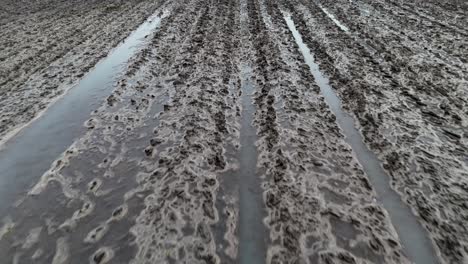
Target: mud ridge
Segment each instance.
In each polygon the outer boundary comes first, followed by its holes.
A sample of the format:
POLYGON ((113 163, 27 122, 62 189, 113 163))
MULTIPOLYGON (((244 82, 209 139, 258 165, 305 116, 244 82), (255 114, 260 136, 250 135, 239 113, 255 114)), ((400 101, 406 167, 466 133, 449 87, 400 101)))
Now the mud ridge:
MULTIPOLYGON (((447 74, 425 73, 432 68, 415 63, 422 60, 408 61, 409 55, 397 48, 388 51, 377 48, 382 53, 384 61, 378 62, 378 58, 367 51, 356 39, 360 39, 372 47, 377 47, 380 36, 370 37, 380 30, 367 31, 367 27, 354 26, 355 21, 368 20, 363 14, 354 12, 340 15, 340 9, 345 10, 349 4, 342 1, 343 5, 339 7, 327 6, 354 31, 349 34, 340 31, 328 17, 320 12, 310 3, 298 4, 291 8, 305 42, 317 56, 318 63, 328 76, 343 102, 343 107, 355 116, 359 123, 361 132, 370 149, 384 162, 384 168, 391 177, 392 186, 413 209, 429 232, 443 260, 449 259, 460 261, 465 258, 465 238, 448 235, 447 230, 462 232, 466 228, 461 224, 465 218, 464 213, 451 214, 455 211, 462 212, 462 205, 456 201, 463 198, 463 193, 455 191, 462 184, 455 183, 452 179, 463 179, 466 158, 462 154, 466 148, 466 141, 462 133, 466 125, 464 94, 466 90, 459 81, 461 74, 460 69, 466 69, 466 63, 461 62, 459 69, 434 61, 427 52, 420 52, 433 65, 443 65, 442 71, 447 70, 447 74), (430 82, 424 79, 432 74, 430 82), (357 19, 349 19, 350 15, 354 15, 357 19), (437 85, 438 81, 444 85, 437 85)), ((387 23, 388 16, 379 10, 377 23, 387 23)), ((412 34, 414 23, 408 22, 405 31, 412 34)), ((391 47, 393 42, 386 40, 385 47, 391 47)), ((391 35, 398 33, 386 30, 381 32, 391 35)), ((406 51, 416 48, 418 46, 407 46, 406 51)), ((443 40, 444 36, 440 35, 435 41, 443 40)), ((422 38, 419 43, 427 45, 422 38)))

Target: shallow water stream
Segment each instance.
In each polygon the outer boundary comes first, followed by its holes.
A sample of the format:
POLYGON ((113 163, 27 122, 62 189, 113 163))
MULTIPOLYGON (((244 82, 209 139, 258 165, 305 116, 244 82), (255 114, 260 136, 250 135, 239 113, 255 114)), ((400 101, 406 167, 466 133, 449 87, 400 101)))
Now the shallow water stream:
POLYGON ((160 25, 161 17, 152 15, 101 61, 59 100, 48 108, 44 113, 22 129, 18 134, 14 136, 3 145, 0 151, 0 170, 2 174, 0 182, 0 215, 5 215, 6 210, 18 199, 20 195, 24 195, 28 190, 50 166, 53 161, 72 144, 73 140, 86 131, 83 124, 89 117, 92 110, 97 108, 112 91, 114 82, 125 68, 126 63, 140 48, 145 41, 145 37, 160 25))
POLYGON ((239 225, 239 255, 240 263, 264 263, 266 250, 266 230, 262 220, 265 214, 264 209, 260 179, 256 173, 257 155, 257 150, 255 144, 257 137, 256 129, 252 125, 255 109, 252 103, 252 94, 254 91, 254 86, 251 79, 252 69, 249 67, 243 67, 242 80, 242 108, 241 129, 241 144, 239 156, 240 167, 238 172, 239 176, 239 225))
POLYGON ((379 200, 388 212, 406 253, 411 260, 419 264, 434 263, 438 263, 432 244, 425 230, 411 211, 411 209, 402 201, 400 197, 390 186, 389 177, 381 166, 381 162, 374 153, 370 151, 363 141, 362 136, 355 126, 353 117, 346 113, 342 110, 340 100, 333 90, 327 77, 322 74, 310 50, 303 41, 301 35, 296 28, 294 22, 290 16, 286 15, 285 20, 312 74, 324 97, 326 102, 336 117, 338 124, 345 136, 346 141, 350 144, 359 162, 362 166, 377 194, 379 200))

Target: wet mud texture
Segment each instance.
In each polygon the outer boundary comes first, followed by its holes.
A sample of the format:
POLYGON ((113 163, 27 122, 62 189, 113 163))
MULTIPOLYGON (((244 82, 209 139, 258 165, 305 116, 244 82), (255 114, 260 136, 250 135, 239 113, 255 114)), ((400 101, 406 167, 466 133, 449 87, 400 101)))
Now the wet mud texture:
POLYGON ((302 1, 284 2, 284 6, 291 12, 306 43, 315 54, 316 60, 327 75, 340 96, 344 107, 358 119, 361 132, 370 149, 376 153, 383 162, 384 169, 391 175, 392 186, 410 206, 428 231, 443 263, 464 263, 468 260, 467 211, 468 187, 468 129, 468 85, 466 78, 468 72, 467 27, 466 4, 458 1, 342 1, 302 1), (324 9, 347 27, 348 31, 342 29, 325 14, 324 9))
MULTIPOLYGON (((390 28, 398 20, 390 3, 359 3, 381 13, 351 13, 356 19, 347 18, 357 2, 320 3, 348 27, 350 32, 343 32, 314 2, 254 0, 166 1, 159 10, 168 10, 158 29, 148 37, 147 45, 129 61, 113 92, 84 124, 89 130, 55 161, 29 192, 11 207, 0 226, 0 256, 13 263, 238 263, 241 258, 239 250, 239 216, 248 211, 239 206, 239 157, 242 114, 250 114, 256 134, 257 166, 254 177, 259 177, 259 185, 251 188, 261 192, 264 215, 258 216, 266 229, 264 263, 409 263, 386 210, 376 201, 375 191, 347 143, 300 53, 284 19, 283 10, 290 13, 303 37, 339 93, 347 110, 358 118, 365 140, 384 162, 396 188, 419 215, 447 263, 463 263, 466 251, 462 220, 466 217, 466 154, 462 151, 466 145, 466 114, 463 75, 466 71, 466 63, 463 59, 463 38, 451 40, 460 49, 446 49, 443 56, 431 48, 450 42, 445 34, 431 39, 421 30, 431 28, 425 23, 405 23, 405 35, 390 28), (253 86, 252 112, 243 111, 243 72, 251 69, 249 80, 253 86), (397 44, 404 37, 410 43, 409 36, 423 44, 408 45, 405 51, 425 56, 425 60, 410 59, 397 44), (422 64, 444 65, 437 73, 422 64), (395 43, 376 34, 388 33, 395 43), (415 64, 403 67, 396 62, 415 64), (423 79, 432 74, 433 82, 423 79), (435 84, 444 81, 444 89, 435 84), (462 85, 455 88, 457 77, 462 85)), ((464 34, 462 17, 444 22, 455 34, 464 34)), ((430 1, 425 4, 450 14, 450 3, 430 1)), ((432 21, 433 27, 443 27, 432 21)), ((0 21, 7 22, 2 14, 0 21)))
POLYGON ((221 258, 235 259, 237 247, 235 232, 237 214, 231 198, 219 214, 216 207, 220 176, 228 169, 224 146, 238 147, 238 78, 237 69, 230 59, 237 52, 233 43, 237 33, 238 15, 236 2, 216 2, 188 1, 170 3, 160 8, 169 13, 146 47, 130 61, 126 71, 116 85, 116 89, 84 125, 90 130, 72 145, 30 191, 29 196, 15 204, 2 229, 1 254, 18 263, 80 263, 87 259, 92 263, 219 263, 221 258), (227 216, 220 229, 226 230, 226 240, 222 234, 220 243, 215 243, 215 231, 211 229, 219 222, 220 214, 227 216), (23 249, 21 243, 32 240, 30 247, 23 249), (43 227, 38 235, 29 235, 39 227, 43 227), (221 243, 226 245, 221 250, 216 247, 221 243))
POLYGON ((121 1, 108 0, 104 1, 66 1, 54 0, 22 2, 11 0, 2 0, 0 10, 0 93, 0 141, 9 133, 32 119, 48 106, 50 102, 70 88, 115 46, 148 17, 163 1, 147 1, 143 0, 121 1))
POLYGON ((249 1, 248 7, 251 29, 252 41, 255 57, 255 68, 257 88, 254 100, 257 109, 255 121, 259 137, 257 144, 259 151, 259 169, 262 173, 265 203, 268 213, 265 221, 269 229, 271 242, 268 250, 267 263, 404 263, 409 261, 403 256, 398 240, 384 209, 375 202, 375 194, 367 179, 340 131, 333 115, 326 104, 308 69, 286 24, 279 6, 273 1, 249 1))

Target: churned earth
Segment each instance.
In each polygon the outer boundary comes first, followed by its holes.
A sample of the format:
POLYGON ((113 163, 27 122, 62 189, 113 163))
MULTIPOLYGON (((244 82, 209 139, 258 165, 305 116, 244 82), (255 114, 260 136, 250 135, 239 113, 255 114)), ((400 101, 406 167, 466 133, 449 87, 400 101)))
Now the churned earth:
POLYGON ((39 114, 55 99, 69 89, 118 43, 121 41, 159 7, 163 1, 147 1, 143 0, 121 1, 110 0, 100 1, 70 1, 56 0, 30 1, 2 0, 0 4, 0 26, 1 30, 0 49, 0 142, 4 141, 10 137, 24 125, 39 114))
POLYGON ((306 36, 305 41, 316 54, 318 62, 330 79, 342 99, 344 107, 357 118, 364 140, 383 162, 384 167, 391 177, 392 185, 420 218, 446 263, 465 263, 468 259, 467 215, 468 181, 468 129, 468 97, 467 30, 466 3, 429 1, 423 4, 398 1, 339 1, 335 3, 323 1, 299 1, 285 3, 296 16, 300 30, 306 36), (332 14, 342 27, 332 20, 326 13, 332 14))
MULTIPOLYGON (((99 93, 100 107, 80 110, 91 113, 78 137, 57 143, 65 150, 50 162, 43 157, 44 169, 29 172, 31 181, 24 187, 11 183, 11 205, 1 207, 0 254, 7 263, 417 263, 466 263, 468 259, 468 122, 468 56, 468 8, 463 1, 428 1, 420 2, 349 0, 252 0, 110 1, 47 1, 26 6, 7 0, 0 10, 1 38, 0 98, 1 122, 0 137, 6 142, 0 158, 5 159, 25 133, 14 136, 11 132, 29 122, 61 94, 73 98, 74 85, 102 58, 135 28, 154 13, 160 20, 112 83, 109 93, 99 93), (341 101, 336 108, 325 93, 335 93, 341 101), (401 225, 416 225, 412 235, 405 234, 401 225), (353 129, 343 126, 347 115, 353 129)), ((22 130, 43 129, 40 118, 22 130)), ((60 108, 49 107, 42 116, 54 116, 60 108)), ((34 148, 44 146, 37 137, 34 148)), ((50 133, 71 133, 65 125, 63 131, 50 133)), ((40 154, 34 162, 42 163, 40 154)))

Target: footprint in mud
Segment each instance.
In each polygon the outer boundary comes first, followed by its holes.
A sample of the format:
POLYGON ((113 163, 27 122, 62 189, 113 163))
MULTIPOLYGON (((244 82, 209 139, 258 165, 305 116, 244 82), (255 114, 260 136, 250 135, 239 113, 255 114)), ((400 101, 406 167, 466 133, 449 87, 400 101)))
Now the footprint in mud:
POLYGON ((61 224, 59 228, 65 231, 70 231, 70 230, 75 228, 78 220, 85 217, 91 213, 94 209, 94 205, 91 201, 86 201, 80 209, 74 212, 73 216, 61 224))
POLYGON ((85 122, 85 127, 87 127, 89 129, 94 129, 97 125, 97 121, 95 119, 91 118, 85 122))
POLYGON ((114 255, 114 251, 112 249, 105 247, 97 250, 93 255, 90 260, 90 263, 95 264, 102 264, 107 263, 112 259, 114 255))
POLYGON ((84 242, 89 243, 94 243, 98 241, 104 236, 108 229, 108 225, 106 224, 102 224, 88 233, 88 234, 84 240, 84 242))
POLYGON ((77 211, 76 214, 77 217, 83 217, 89 214, 93 211, 94 207, 94 205, 90 202, 85 202, 80 210, 77 211))
POLYGON ((151 157, 153 153, 153 147, 149 146, 147 147, 146 147, 144 151, 146 155, 146 156, 151 157))
POLYGON ((117 97, 116 99, 115 95, 111 94, 106 100, 107 100, 107 104, 112 107, 117 101, 117 97))
POLYGON ((102 181, 99 179, 95 179, 89 183, 88 186, 88 190, 94 193, 96 193, 96 192, 100 187, 102 185, 102 181))
MULTIPOLYGON (((150 157, 152 156, 156 146, 161 145, 159 144, 163 143, 163 140, 156 138, 151 138, 149 144, 150 142, 150 146, 146 147, 144 151, 145 151, 146 156, 150 157)), ((156 134, 156 131, 155 132, 156 134)))
POLYGON ((156 138, 152 138, 151 140, 150 138, 150 145, 154 147, 162 143, 163 141, 160 139, 156 138))
POLYGON ((123 205, 118 207, 113 211, 112 215, 111 220, 120 220, 127 214, 128 210, 128 206, 125 204, 123 205))

